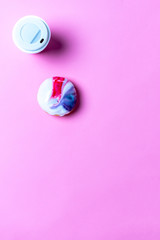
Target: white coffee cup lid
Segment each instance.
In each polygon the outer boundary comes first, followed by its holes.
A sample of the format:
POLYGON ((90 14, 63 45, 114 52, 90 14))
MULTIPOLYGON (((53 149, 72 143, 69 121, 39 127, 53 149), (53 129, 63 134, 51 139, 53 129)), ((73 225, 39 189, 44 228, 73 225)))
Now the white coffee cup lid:
POLYGON ((13 40, 16 46, 21 50, 28 53, 37 53, 42 51, 48 44, 50 40, 51 34, 49 27, 44 20, 36 16, 28 16, 21 18, 15 25, 13 29, 13 40))

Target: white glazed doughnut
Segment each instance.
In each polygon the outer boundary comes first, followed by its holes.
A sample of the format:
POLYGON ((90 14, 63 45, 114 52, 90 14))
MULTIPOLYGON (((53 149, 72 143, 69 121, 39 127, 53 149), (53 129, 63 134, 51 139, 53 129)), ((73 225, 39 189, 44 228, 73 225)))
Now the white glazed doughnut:
POLYGON ((77 99, 77 95, 76 90, 72 82, 71 82, 65 78, 61 77, 54 77, 52 78, 46 79, 40 86, 38 92, 37 99, 40 106, 43 110, 51 115, 63 116, 70 113, 74 108, 76 105, 77 99))

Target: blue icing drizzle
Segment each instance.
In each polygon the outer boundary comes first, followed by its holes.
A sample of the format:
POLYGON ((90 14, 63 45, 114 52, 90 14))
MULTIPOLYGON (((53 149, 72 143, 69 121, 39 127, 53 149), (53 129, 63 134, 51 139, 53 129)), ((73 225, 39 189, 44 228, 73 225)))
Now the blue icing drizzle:
POLYGON ((65 94, 61 100, 61 103, 64 108, 68 111, 70 112, 75 106, 76 104, 77 97, 76 92, 74 87, 72 86, 65 94))
POLYGON ((53 105, 49 107, 52 109, 54 109, 60 105, 62 105, 64 109, 68 111, 68 112, 72 111, 76 104, 77 98, 76 91, 73 85, 65 94, 62 98, 57 106, 53 105))

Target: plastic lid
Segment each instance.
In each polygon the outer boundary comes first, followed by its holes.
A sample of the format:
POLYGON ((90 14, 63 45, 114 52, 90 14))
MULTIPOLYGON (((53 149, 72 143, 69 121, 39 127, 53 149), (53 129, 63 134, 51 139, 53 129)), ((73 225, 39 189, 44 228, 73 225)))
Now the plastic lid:
POLYGON ((41 18, 34 16, 28 16, 21 18, 15 25, 13 31, 13 38, 14 42, 18 48, 25 52, 30 53, 36 53, 40 52, 48 45, 51 35, 49 27, 41 18))

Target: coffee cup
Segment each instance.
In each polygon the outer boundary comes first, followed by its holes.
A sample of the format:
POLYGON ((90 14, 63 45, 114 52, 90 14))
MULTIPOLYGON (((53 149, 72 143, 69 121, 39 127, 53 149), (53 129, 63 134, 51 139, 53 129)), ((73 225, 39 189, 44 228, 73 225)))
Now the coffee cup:
POLYGON ((35 16, 26 16, 18 20, 13 29, 13 33, 12 34, 14 43, 21 51, 32 54, 34 53, 38 53, 44 50, 47 46, 50 40, 51 36, 51 32, 49 27, 45 21, 39 17, 35 16))

